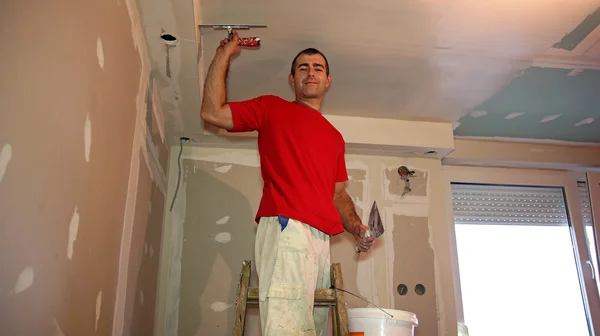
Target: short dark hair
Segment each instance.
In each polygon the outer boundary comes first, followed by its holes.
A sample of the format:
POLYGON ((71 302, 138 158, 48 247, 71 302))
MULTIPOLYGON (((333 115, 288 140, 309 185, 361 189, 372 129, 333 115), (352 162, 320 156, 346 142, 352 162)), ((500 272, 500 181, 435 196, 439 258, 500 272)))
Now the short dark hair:
POLYGON ((295 70, 296 62, 299 56, 304 55, 302 54, 313 55, 318 54, 322 56, 325 61, 326 73, 328 76, 330 72, 329 65, 328 61, 324 54, 318 50, 314 48, 308 48, 299 52, 293 60, 291 67, 291 74, 295 76, 295 70))

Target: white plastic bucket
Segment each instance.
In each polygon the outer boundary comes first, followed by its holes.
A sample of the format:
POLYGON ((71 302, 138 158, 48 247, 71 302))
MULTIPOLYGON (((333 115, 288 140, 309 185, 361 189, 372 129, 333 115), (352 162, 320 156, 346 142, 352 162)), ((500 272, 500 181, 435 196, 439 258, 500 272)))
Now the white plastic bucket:
POLYGON ((419 324, 415 313, 408 312, 399 310, 383 309, 394 317, 388 315, 376 308, 353 308, 347 310, 349 326, 350 336, 414 336, 414 328, 419 324))

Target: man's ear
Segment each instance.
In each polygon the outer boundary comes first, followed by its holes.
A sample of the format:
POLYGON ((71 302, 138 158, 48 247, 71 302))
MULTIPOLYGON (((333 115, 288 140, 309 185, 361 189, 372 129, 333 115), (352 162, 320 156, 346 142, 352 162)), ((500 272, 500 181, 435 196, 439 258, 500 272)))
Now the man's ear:
POLYGON ((325 87, 328 88, 330 86, 332 78, 330 73, 327 77, 327 80, 325 84, 326 84, 325 87))
POLYGON ((295 89, 294 76, 290 73, 288 76, 289 83, 292 89, 295 89))

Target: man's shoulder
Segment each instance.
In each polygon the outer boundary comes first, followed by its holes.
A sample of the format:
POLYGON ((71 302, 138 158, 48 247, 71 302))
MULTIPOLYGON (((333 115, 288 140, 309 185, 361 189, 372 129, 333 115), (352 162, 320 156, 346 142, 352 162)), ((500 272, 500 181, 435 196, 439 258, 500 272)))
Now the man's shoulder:
POLYGON ((280 104, 290 103, 290 102, 276 95, 270 94, 265 94, 257 97, 257 98, 269 103, 280 104))

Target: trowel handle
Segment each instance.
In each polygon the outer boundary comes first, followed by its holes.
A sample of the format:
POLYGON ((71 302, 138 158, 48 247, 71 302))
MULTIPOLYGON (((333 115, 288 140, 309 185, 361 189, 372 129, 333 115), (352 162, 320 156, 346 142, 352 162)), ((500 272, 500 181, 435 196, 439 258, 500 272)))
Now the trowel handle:
MULTIPOLYGON (((366 238, 371 237, 370 230, 366 229, 368 230, 366 231, 364 237, 366 238)), ((358 254, 362 252, 357 248, 359 247, 356 247, 356 248, 356 253, 358 253, 358 254)))

